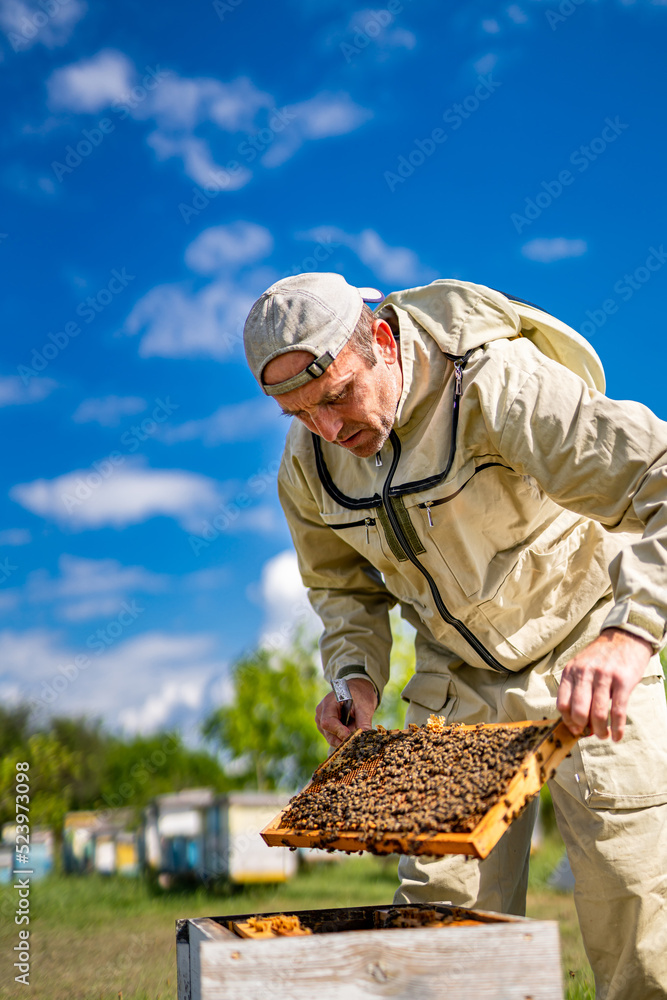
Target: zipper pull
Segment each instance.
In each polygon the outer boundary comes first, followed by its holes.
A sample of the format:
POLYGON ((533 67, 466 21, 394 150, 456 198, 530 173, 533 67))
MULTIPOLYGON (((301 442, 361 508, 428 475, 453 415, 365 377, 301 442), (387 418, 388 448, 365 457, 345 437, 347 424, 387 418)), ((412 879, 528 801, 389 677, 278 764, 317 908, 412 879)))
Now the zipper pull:
POLYGON ((461 366, 460 361, 454 361, 455 379, 455 389, 454 394, 455 398, 461 397, 462 392, 462 370, 461 366))
POLYGON ((382 467, 383 463, 382 462, 381 454, 379 451, 375 456, 375 461, 376 467, 382 467))
POLYGON ((373 518, 367 517, 364 521, 366 528, 366 543, 369 544, 370 539, 369 530, 370 526, 375 523, 373 518))
POLYGON ((434 501, 428 501, 424 502, 425 509, 426 507, 428 522, 430 527, 433 527, 434 525, 431 512, 431 507, 434 501))

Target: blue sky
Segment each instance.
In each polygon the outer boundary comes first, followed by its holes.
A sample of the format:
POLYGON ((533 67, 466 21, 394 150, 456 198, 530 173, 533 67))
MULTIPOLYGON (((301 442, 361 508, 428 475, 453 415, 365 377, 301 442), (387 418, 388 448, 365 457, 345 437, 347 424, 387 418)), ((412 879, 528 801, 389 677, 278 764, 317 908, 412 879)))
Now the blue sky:
POLYGON ((4 456, 0 497, 0 697, 32 699, 40 712, 89 713, 132 732, 179 723, 192 736, 198 720, 225 696, 228 663, 267 636, 280 642, 306 614, 291 547, 275 495, 275 474, 286 427, 244 367, 240 338, 244 316, 256 296, 277 277, 303 270, 335 270, 359 284, 390 290, 449 276, 484 283, 543 305, 590 338, 606 366, 610 396, 639 399, 666 418, 663 384, 667 224, 664 193, 664 54, 667 49, 667 3, 611 0, 437 3, 394 0, 376 7, 308 0, 86 5, 85 0, 0 0, 3 139, 1 247, 5 275, 0 407, 4 456))

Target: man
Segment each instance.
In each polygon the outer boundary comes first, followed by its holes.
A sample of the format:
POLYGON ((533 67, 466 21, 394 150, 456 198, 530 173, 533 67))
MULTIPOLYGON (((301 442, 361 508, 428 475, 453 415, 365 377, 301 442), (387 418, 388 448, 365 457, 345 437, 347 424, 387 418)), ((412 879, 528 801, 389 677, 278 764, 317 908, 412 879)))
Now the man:
MULTIPOLYGON (((391 636, 387 613, 395 602, 416 630, 416 671, 405 690, 409 722, 423 723, 433 711, 453 722, 503 722, 561 714, 575 735, 592 728, 549 784, 576 881, 575 900, 600 999, 649 1000, 667 997, 667 714, 659 657, 667 621, 667 427, 641 404, 606 399, 600 361, 582 337, 542 310, 480 285, 448 280, 391 294, 373 314, 357 290, 335 274, 304 274, 278 281, 254 304, 245 326, 247 362, 262 388, 293 419, 279 476, 279 490, 311 601, 323 621, 322 654, 327 679, 346 678, 353 698, 354 720, 343 726, 333 693, 317 707, 317 725, 334 747, 358 727, 368 728, 388 677, 391 636)), ((516 821, 486 860, 401 858, 397 901, 443 900, 516 913, 524 912, 530 838, 535 812, 531 807, 516 821)))

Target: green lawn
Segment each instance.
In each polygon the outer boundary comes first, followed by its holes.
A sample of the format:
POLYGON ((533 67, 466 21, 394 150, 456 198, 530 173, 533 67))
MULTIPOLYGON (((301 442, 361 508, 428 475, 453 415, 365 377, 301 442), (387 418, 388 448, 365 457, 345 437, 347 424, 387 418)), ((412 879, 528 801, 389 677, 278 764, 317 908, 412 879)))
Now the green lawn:
MULTIPOLYGON (((334 864, 314 865, 290 882, 277 887, 260 886, 219 896, 203 890, 154 895, 143 881, 95 876, 65 877, 55 875, 32 885, 30 939, 32 956, 30 989, 15 983, 6 986, 8 977, 3 975, 0 986, 0 1000, 29 997, 35 1000, 134 1000, 176 1000, 176 986, 174 922, 176 918, 248 912, 383 903, 391 901, 396 882, 395 862, 356 856, 334 864)), ((528 916, 559 920, 568 1000, 593 1000, 592 979, 583 951, 571 897, 547 888, 545 879, 560 855, 561 843, 551 837, 535 858, 532 868, 528 916)), ((8 900, 15 907, 14 890, 3 886, 0 892, 0 950, 4 960, 18 940, 17 927, 7 915, 8 900)))

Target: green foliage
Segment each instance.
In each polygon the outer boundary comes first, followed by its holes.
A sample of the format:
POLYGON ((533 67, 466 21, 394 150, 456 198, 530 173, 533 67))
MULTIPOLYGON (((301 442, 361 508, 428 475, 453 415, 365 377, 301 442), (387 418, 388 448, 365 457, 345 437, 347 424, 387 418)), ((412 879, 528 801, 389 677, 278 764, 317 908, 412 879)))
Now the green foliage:
POLYGON ((59 837, 65 813, 72 810, 113 808, 123 806, 135 807, 137 811, 156 795, 193 786, 209 786, 222 791, 229 786, 219 762, 205 750, 193 750, 185 746, 180 735, 173 733, 158 733, 148 737, 125 738, 105 731, 99 721, 82 718, 55 717, 38 727, 31 722, 29 709, 24 706, 0 709, 0 824, 11 821, 15 813, 13 792, 16 761, 29 761, 31 794, 30 808, 31 824, 51 827, 59 837))
POLYGON ((221 792, 230 787, 220 763, 205 750, 194 750, 185 746, 180 735, 175 733, 159 733, 148 737, 137 736, 127 742, 115 739, 106 753, 104 771, 100 779, 95 805, 100 808, 128 805, 140 810, 156 795, 176 792, 189 787, 209 787, 221 792))
POLYGON ((219 708, 206 719, 202 729, 204 736, 221 750, 233 763, 229 769, 243 787, 253 786, 259 790, 296 787, 308 780, 315 767, 326 757, 327 745, 316 729, 314 718, 316 706, 327 691, 317 662, 314 645, 298 640, 291 649, 274 653, 262 649, 237 661, 232 668, 233 698, 230 703, 219 708))
POLYGON ((403 728, 407 705, 401 698, 401 692, 414 672, 415 664, 414 631, 400 616, 399 610, 395 607, 390 614, 393 640, 391 659, 390 679, 384 690, 381 703, 374 717, 374 725, 380 724, 388 728, 403 728))

